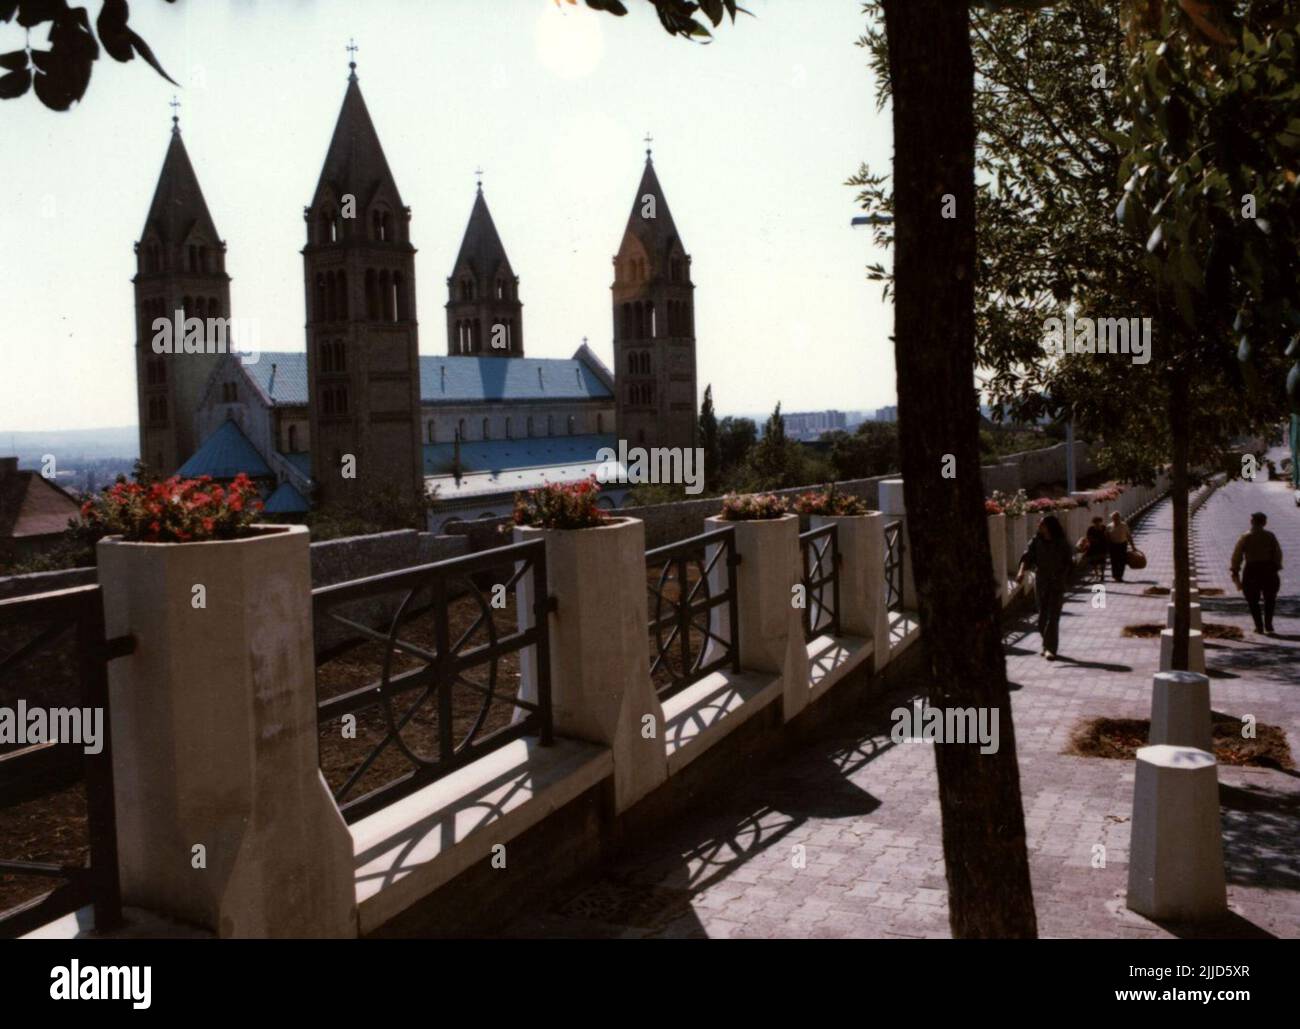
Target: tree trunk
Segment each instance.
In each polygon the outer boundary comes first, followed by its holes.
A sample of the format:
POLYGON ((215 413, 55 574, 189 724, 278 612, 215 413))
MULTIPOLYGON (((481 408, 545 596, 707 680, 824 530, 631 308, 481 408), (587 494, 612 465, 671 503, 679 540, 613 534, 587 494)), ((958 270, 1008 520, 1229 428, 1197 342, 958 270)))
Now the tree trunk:
POLYGON ((930 672, 929 701, 934 708, 976 708, 998 719, 1000 745, 995 753, 981 754, 979 743, 941 742, 934 747, 939 783, 951 929, 956 937, 1034 937, 1036 933, 1017 761, 979 463, 977 395, 974 386, 975 211, 973 77, 967 5, 953 0, 886 0, 885 11, 893 102, 895 234, 895 334, 901 461, 924 652, 930 672), (955 458, 955 478, 943 477, 947 456, 955 458))
POLYGON ((1168 401, 1172 448, 1171 484, 1173 520, 1173 553, 1175 574, 1174 591, 1175 616, 1174 621, 1174 642, 1171 661, 1172 669, 1187 670, 1189 661, 1190 599, 1190 568, 1188 474, 1190 435, 1188 405, 1189 388, 1186 372, 1179 370, 1173 373, 1168 401))

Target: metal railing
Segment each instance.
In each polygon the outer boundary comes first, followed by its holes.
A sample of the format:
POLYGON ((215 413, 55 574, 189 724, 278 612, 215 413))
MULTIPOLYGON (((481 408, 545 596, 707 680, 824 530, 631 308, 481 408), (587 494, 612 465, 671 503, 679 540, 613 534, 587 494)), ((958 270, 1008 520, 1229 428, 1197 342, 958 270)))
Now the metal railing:
POLYGON ((122 924, 108 702, 107 660, 134 652, 134 639, 129 636, 106 640, 100 586, 88 586, 0 601, 0 648, 0 699, 19 698, 16 682, 20 674, 39 682, 49 700, 65 679, 73 686, 71 699, 79 708, 97 710, 101 717, 98 753, 85 753, 85 741, 49 740, 0 753, 0 793, 6 804, 72 787, 66 780, 80 760, 84 784, 89 864, 76 865, 42 861, 0 859, 0 874, 63 880, 55 889, 0 914, 0 937, 17 937, 88 904, 93 906, 94 928, 100 932, 122 924), (72 632, 72 666, 60 669, 56 653, 67 633, 72 632), (38 670, 31 667, 28 660, 42 654, 48 662, 38 670))
POLYGON ((650 596, 649 629, 651 646, 650 669, 657 693, 662 700, 674 695, 709 674, 728 666, 734 671, 740 671, 739 659, 736 569, 740 561, 735 544, 734 529, 728 526, 652 550, 646 553, 647 585, 650 596))
POLYGON ((821 634, 840 635, 840 567, 842 560, 838 547, 837 527, 834 523, 800 534, 801 562, 801 582, 804 592, 802 618, 805 641, 809 641, 821 634))
POLYGON ((884 528, 884 536, 886 548, 884 566, 886 594, 886 607, 888 611, 901 612, 904 608, 904 551, 903 522, 899 520, 886 524, 884 528))
POLYGON ((346 638, 316 652, 321 758, 329 747, 330 766, 325 776, 343 780, 333 794, 349 824, 523 736, 537 736, 544 746, 553 742, 548 615, 556 607, 547 592, 545 542, 536 540, 312 590, 318 642, 330 628, 346 638), (322 697, 322 666, 343 656, 367 679, 371 665, 378 663, 378 678, 359 687, 344 681, 334 696, 322 697), (340 741, 339 727, 350 717, 354 740, 362 727, 373 745, 349 772, 334 768, 334 758, 352 749, 340 741), (505 609, 521 582, 532 599, 531 617, 503 632, 497 626, 492 612, 505 609), (524 699, 513 682, 502 688, 502 664, 507 660, 534 665, 535 698, 524 699), (484 731, 493 715, 499 723, 504 711, 511 719, 484 731), (513 562, 513 573, 501 576, 501 569, 513 562), (379 617, 374 603, 388 599, 379 617), (367 790, 352 797, 364 781, 367 790))

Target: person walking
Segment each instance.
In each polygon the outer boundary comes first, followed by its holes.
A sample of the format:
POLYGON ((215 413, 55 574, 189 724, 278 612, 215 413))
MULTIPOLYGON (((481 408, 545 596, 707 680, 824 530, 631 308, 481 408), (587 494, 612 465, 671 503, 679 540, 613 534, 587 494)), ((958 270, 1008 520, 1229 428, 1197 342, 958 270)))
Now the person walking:
POLYGON ((1036 534, 1020 560, 1016 581, 1022 583, 1027 570, 1035 570, 1035 591, 1038 607, 1037 629, 1042 639, 1042 655, 1048 660, 1055 660, 1059 647, 1059 623, 1070 573, 1073 567, 1073 553, 1063 528, 1056 516, 1048 515, 1039 523, 1036 534))
POLYGON ((1112 575, 1116 582, 1122 582, 1127 564, 1127 553, 1132 545, 1132 536, 1129 527, 1119 513, 1117 510, 1111 514, 1111 521, 1106 530, 1112 575))
POLYGON ((1081 542, 1084 546, 1090 571, 1096 582, 1105 582, 1105 566, 1108 554, 1109 546, 1105 525, 1101 516, 1094 516, 1084 538, 1081 542))
POLYGON ((1276 598, 1280 588, 1280 575, 1283 557, 1280 545, 1275 535, 1264 528, 1268 517, 1260 511, 1251 515, 1251 529, 1240 537, 1234 548, 1230 569, 1233 583, 1245 595, 1257 632, 1272 635, 1274 631, 1273 620, 1276 598), (1263 609, 1261 614, 1261 595, 1263 600, 1263 609))

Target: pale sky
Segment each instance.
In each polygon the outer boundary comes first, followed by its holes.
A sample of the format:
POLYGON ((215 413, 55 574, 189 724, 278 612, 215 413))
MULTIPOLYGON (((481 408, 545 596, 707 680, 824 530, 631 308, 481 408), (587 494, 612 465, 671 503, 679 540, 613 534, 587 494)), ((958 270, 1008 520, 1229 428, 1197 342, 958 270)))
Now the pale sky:
MULTIPOLYGON (((310 200, 346 85, 348 37, 356 37, 359 82, 413 224, 421 353, 446 354, 445 284, 472 206, 476 165, 484 167, 484 192, 520 283, 527 356, 568 358, 586 335, 601 359, 611 363, 611 266, 641 173, 648 130, 665 196, 694 265, 699 386, 712 383, 719 411, 861 409, 893 404, 892 312, 863 271, 878 254, 865 230, 850 230, 855 190, 842 184, 863 159, 885 171, 892 153, 888 111, 878 115, 864 52, 853 45, 863 26, 859 0, 745 0, 751 12, 703 47, 666 36, 645 0, 628 0, 624 19, 546 0, 193 0, 173 5, 135 0, 130 21, 182 88, 176 90, 139 59, 122 65, 101 53, 84 103, 63 114, 44 109, 32 94, 0 104, 0 430, 87 428, 134 424, 133 257, 168 142, 173 92, 180 96, 182 134, 218 229, 227 244, 233 316, 257 320, 262 350, 304 350, 303 208, 310 200)), ((0 53, 24 46, 22 29, 0 25, 0 53)))

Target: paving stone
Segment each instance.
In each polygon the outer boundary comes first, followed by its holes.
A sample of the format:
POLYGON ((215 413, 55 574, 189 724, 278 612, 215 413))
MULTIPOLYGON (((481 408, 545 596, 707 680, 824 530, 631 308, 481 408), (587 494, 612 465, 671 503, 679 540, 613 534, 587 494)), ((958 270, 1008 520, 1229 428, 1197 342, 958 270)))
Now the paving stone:
MULTIPOLYGON (((948 935, 947 900, 934 756, 927 746, 893 746, 880 732, 880 717, 909 700, 904 690, 874 699, 827 737, 811 741, 704 812, 687 814, 669 836, 584 891, 596 898, 632 881, 664 892, 600 912, 607 919, 624 909, 653 927, 626 926, 626 935, 928 938, 948 935), (868 814, 809 815, 800 798, 834 796, 852 808, 854 795, 875 800, 868 814), (793 868, 791 846, 805 844, 807 867, 793 868), (677 907, 677 896, 688 897, 688 913, 677 907)), ((1176 935, 1124 908, 1133 788, 1132 761, 1081 758, 1064 753, 1078 724, 1095 716, 1148 718, 1152 677, 1159 664, 1159 641, 1122 637, 1124 625, 1165 620, 1166 596, 1144 596, 1147 586, 1172 584, 1172 506, 1166 500, 1135 528, 1135 539, 1149 557, 1148 567, 1106 587, 1106 608, 1093 608, 1088 587, 1075 585, 1062 620, 1062 661, 1042 660, 1031 615, 1005 619, 1004 628, 1036 910, 1042 937, 1143 939, 1176 935), (1105 846, 1105 868, 1092 868, 1094 844, 1105 846)), ((1300 513, 1284 483, 1230 483, 1211 496, 1192 522, 1201 586, 1225 589, 1223 596, 1202 598, 1204 619, 1247 629, 1245 640, 1207 648, 1213 709, 1286 727, 1293 755, 1300 757, 1300 513), (1256 636, 1243 597, 1233 590, 1227 571, 1233 546, 1255 510, 1264 510, 1284 550, 1283 586, 1276 619, 1277 638, 1256 636)), ((1240 931, 1300 938, 1300 777, 1279 770, 1220 767, 1228 894, 1240 931)), ((550 914, 520 919, 511 935, 617 935, 607 922, 584 923, 574 898, 565 898, 550 914)))

